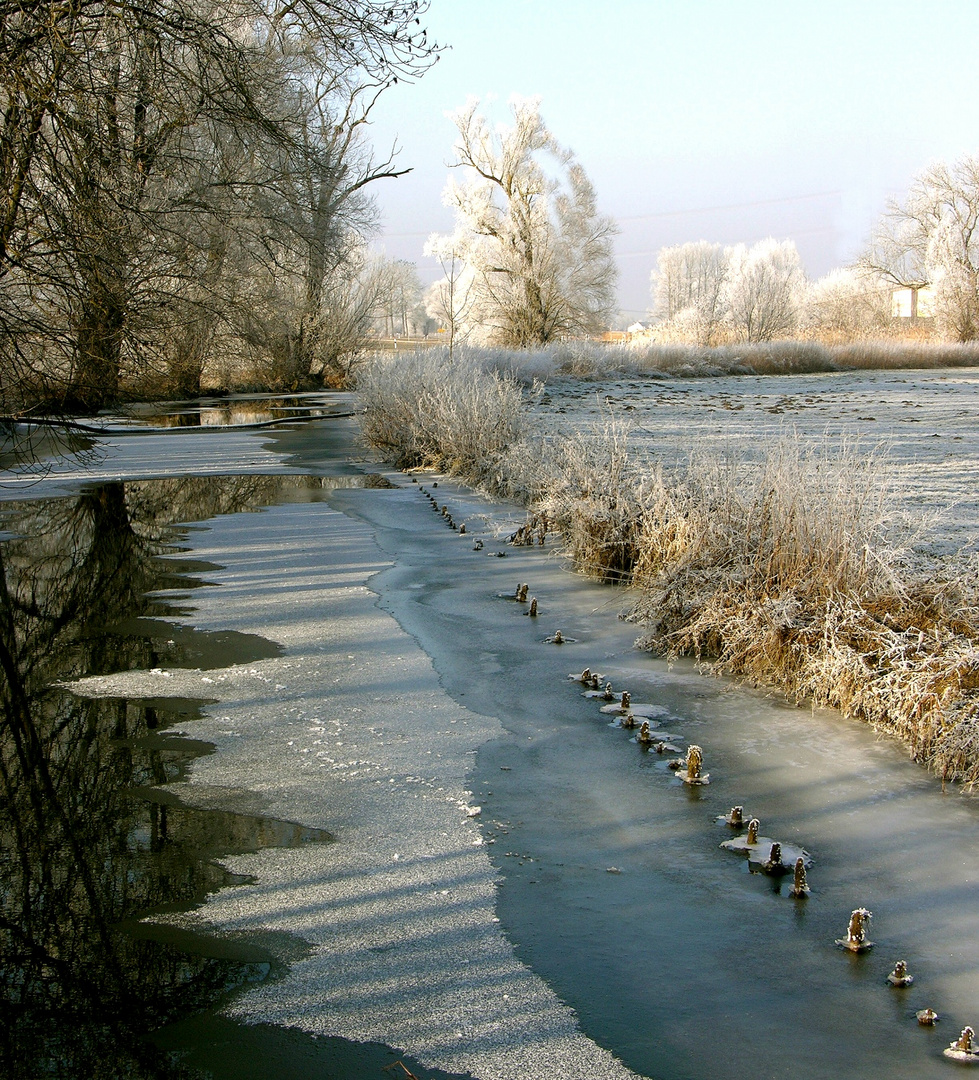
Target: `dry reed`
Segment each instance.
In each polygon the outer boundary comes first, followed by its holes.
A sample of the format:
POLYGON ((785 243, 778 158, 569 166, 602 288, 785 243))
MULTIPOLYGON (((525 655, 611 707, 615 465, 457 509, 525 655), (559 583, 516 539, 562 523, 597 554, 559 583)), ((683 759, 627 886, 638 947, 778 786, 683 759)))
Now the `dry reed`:
POLYGON ((628 427, 610 415, 607 420, 588 431, 542 439, 534 456, 541 473, 534 508, 542 510, 564 538, 565 553, 575 568, 604 581, 628 580, 636 560, 645 489, 644 463, 628 450, 628 427))
POLYGON ((875 457, 854 446, 804 448, 795 436, 780 439, 755 466, 742 461, 693 461, 687 475, 670 486, 663 485, 645 516, 633 581, 645 590, 632 615, 646 625, 640 645, 669 655, 694 655, 711 670, 736 675, 758 685, 775 686, 792 699, 830 706, 902 739, 915 757, 948 779, 979 783, 979 627, 975 600, 959 582, 907 578, 900 572, 900 559, 886 544, 886 494, 875 457))
MULTIPOLYGON (((615 375, 654 378, 704 378, 721 376, 801 374, 863 369, 928 369, 940 367, 979 366, 979 345, 917 340, 913 338, 871 339, 834 344, 815 341, 790 339, 763 343, 724 344, 713 346, 653 342, 640 338, 627 343, 610 344, 587 340, 561 342, 528 350, 466 346, 455 349, 455 365, 495 373, 526 385, 561 377, 598 380, 615 375)), ((450 366, 447 349, 431 348, 419 351, 444 367, 450 366)), ((395 367, 411 365, 411 353, 400 357, 395 367)))
POLYGON ((446 352, 428 352, 406 356, 397 363, 375 363, 359 374, 357 387, 363 407, 362 426, 365 439, 400 468, 432 467, 492 488, 508 449, 522 439, 524 423, 523 396, 519 383, 511 376, 486 370, 476 362, 464 359, 453 362, 446 352))

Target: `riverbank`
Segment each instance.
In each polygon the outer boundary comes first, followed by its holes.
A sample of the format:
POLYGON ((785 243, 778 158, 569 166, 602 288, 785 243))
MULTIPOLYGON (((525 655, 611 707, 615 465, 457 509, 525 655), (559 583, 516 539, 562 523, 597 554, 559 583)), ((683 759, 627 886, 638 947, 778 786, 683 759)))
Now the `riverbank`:
MULTIPOLYGON (((531 522, 557 529, 574 568, 600 578, 627 581, 642 591, 631 616, 644 627, 642 644, 666 656, 692 656, 719 670, 780 690, 791 698, 830 706, 903 740, 912 756, 949 782, 979 783, 979 602, 971 563, 960 555, 937 562, 912 558, 910 539, 925 528, 922 521, 894 523, 903 491, 891 489, 882 463, 887 451, 838 429, 814 438, 786 428, 768 442, 720 454, 691 435, 681 456, 663 454, 656 438, 662 394, 651 390, 652 406, 627 418, 609 409, 589 431, 571 393, 537 390, 534 412, 512 375, 484 369, 481 361, 451 363, 432 353, 409 362, 373 368, 362 377, 365 437, 400 467, 423 465, 445 469, 490 493, 525 503, 531 522), (545 406, 560 396, 564 416, 552 418, 545 406), (643 426, 643 441, 630 435, 635 425, 643 426)), ((724 385, 717 404, 736 412, 745 405, 724 385)))

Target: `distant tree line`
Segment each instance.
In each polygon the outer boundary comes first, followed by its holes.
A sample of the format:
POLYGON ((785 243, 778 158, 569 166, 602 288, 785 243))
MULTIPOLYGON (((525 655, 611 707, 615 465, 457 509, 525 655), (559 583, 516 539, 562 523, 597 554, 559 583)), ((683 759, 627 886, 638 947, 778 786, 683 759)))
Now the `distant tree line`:
POLYGON ((769 239, 751 245, 726 246, 700 241, 661 248, 651 282, 656 334, 663 340, 710 346, 730 342, 766 342, 806 333, 836 339, 878 335, 890 324, 891 291, 876 275, 850 268, 837 269, 816 282, 807 281, 794 242, 769 239))
POLYGON ((348 351, 392 288, 392 267, 365 254, 364 240, 375 220, 368 187, 381 178, 399 175, 390 156, 375 157, 362 132, 380 93, 400 80, 421 74, 439 54, 421 23, 428 0, 30 0, 0 0, 0 349, 0 394, 5 412, 34 403, 65 410, 96 410, 133 380, 181 395, 199 393, 205 366, 219 371, 247 362, 268 385, 294 387, 342 375, 348 351))
POLYGON ((662 248, 652 275, 652 313, 657 322, 656 333, 665 340, 711 345, 727 341, 762 342, 801 334, 838 340, 880 335, 892 327, 892 294, 894 289, 929 289, 928 316, 940 338, 962 342, 979 340, 979 157, 966 157, 952 164, 935 164, 914 180, 905 201, 892 203, 863 255, 850 267, 836 269, 814 283, 806 280, 795 245, 790 241, 764 240, 749 247, 742 245, 731 247, 699 241, 662 248))

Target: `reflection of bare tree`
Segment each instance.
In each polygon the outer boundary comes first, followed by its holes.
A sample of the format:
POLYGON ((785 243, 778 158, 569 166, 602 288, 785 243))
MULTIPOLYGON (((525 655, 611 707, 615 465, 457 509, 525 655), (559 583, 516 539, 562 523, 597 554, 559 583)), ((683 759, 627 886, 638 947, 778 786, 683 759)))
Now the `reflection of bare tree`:
POLYGON ((151 736, 159 719, 151 703, 82 699, 51 686, 57 681, 152 662, 152 643, 111 633, 111 626, 133 616, 166 614, 165 605, 147 595, 172 581, 172 572, 158 556, 174 549, 167 523, 267 504, 276 480, 249 478, 217 482, 203 480, 96 486, 74 499, 22 504, 5 526, 19 536, 0 546, 0 881, 0 1073, 7 1077, 148 1077, 170 1075, 138 1036, 188 1001, 225 984, 227 968, 121 935, 114 927, 134 914, 170 903, 193 903, 225 878, 198 853, 222 848, 212 835, 216 819, 177 811, 132 797, 131 788, 167 781, 188 752, 169 749, 151 736))
POLYGON ((18 418, 0 416, 0 470, 16 470, 43 475, 47 470, 53 457, 72 457, 80 463, 94 464, 104 456, 104 451, 88 433, 69 423, 23 422, 18 418))
POLYGON ((17 504, 17 516, 11 527, 20 537, 5 544, 7 597, 22 645, 18 653, 21 673, 36 690, 54 680, 153 665, 159 660, 149 643, 134 638, 121 643, 111 628, 124 619, 144 615, 164 616, 172 612, 163 602, 146 595, 169 585, 172 569, 159 558, 177 550, 170 525, 260 508, 274 501, 283 482, 300 482, 308 478, 251 477, 187 478, 96 485, 75 498, 17 504))

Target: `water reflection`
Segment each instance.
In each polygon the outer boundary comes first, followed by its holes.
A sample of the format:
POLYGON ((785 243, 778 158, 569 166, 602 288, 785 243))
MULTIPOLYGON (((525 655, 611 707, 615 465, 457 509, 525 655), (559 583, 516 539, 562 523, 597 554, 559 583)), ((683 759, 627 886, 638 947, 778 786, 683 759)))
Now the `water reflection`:
MULTIPOLYGON (((195 563, 172 560, 179 538, 169 523, 261 507, 273 499, 281 481, 259 478, 100 484, 70 499, 6 505, 1 523, 12 537, 0 545, 0 799, 0 1074, 6 1077, 156 1077, 180 1075, 142 1036, 146 1030, 207 1002, 229 987, 267 972, 268 962, 220 960, 119 932, 121 925, 151 911, 190 906, 231 879, 212 859, 216 855, 325 838, 325 834, 239 815, 215 814, 180 807, 163 786, 180 776, 190 760, 210 748, 166 735, 166 726, 196 714, 199 703, 80 698, 55 684, 85 675, 157 665, 169 647, 172 662, 182 649, 198 660, 214 643, 195 641, 193 630, 167 639, 167 621, 185 601, 195 563)), ((214 662, 253 658, 278 647, 241 636, 223 639, 214 662)))
POLYGON ((336 399, 320 394, 288 396, 238 396, 220 400, 208 399, 183 403, 171 403, 165 408, 144 405, 129 408, 128 415, 147 425, 166 427, 217 427, 253 425, 288 419, 315 419, 334 415, 337 411, 336 399))
POLYGON ((99 436, 143 432, 148 428, 177 429, 219 429, 269 426, 272 430, 286 430, 300 425, 294 422, 352 416, 351 405, 345 394, 310 393, 289 396, 243 395, 171 403, 133 404, 121 407, 118 412, 81 421, 59 420, 44 418, 0 419, 0 472, 11 472, 19 478, 32 474, 43 478, 56 458, 72 459, 85 469, 96 468, 105 456, 105 445, 99 436))
POLYGON ((35 471, 40 475, 52 458, 72 456, 80 462, 90 462, 97 456, 96 443, 92 436, 75 430, 39 424, 21 425, 9 422, 0 422, 0 471, 22 470, 35 471))

